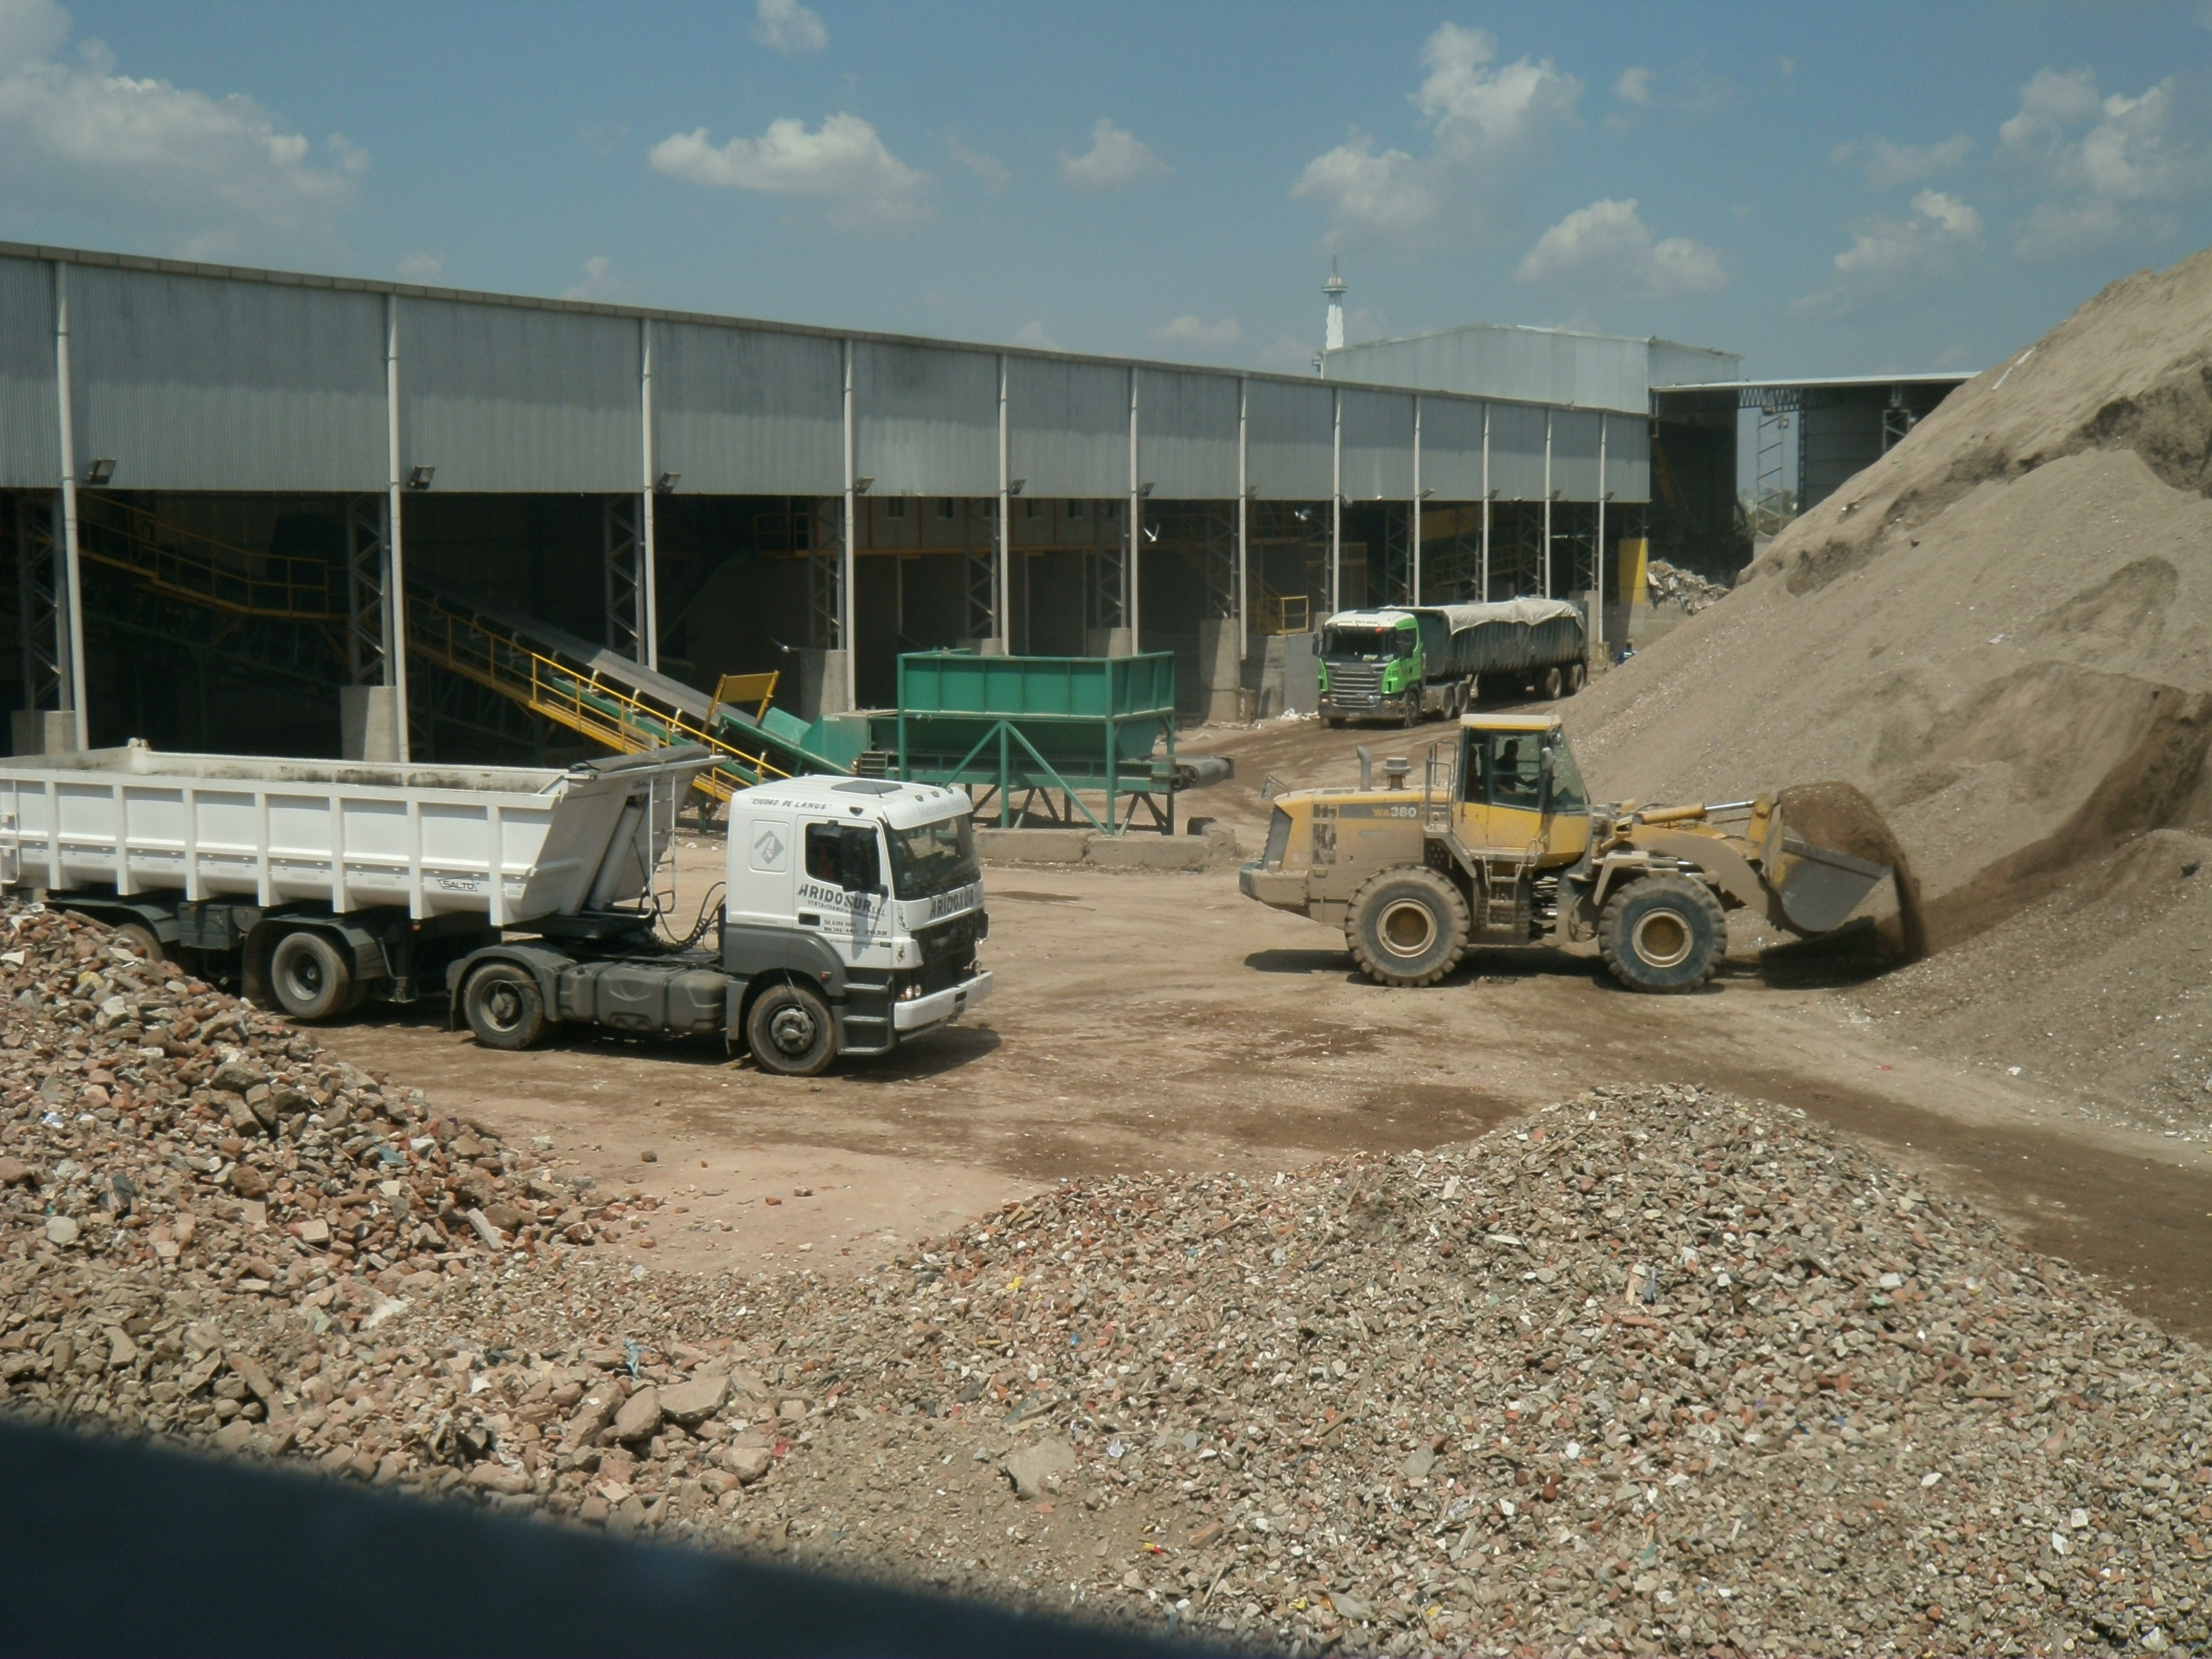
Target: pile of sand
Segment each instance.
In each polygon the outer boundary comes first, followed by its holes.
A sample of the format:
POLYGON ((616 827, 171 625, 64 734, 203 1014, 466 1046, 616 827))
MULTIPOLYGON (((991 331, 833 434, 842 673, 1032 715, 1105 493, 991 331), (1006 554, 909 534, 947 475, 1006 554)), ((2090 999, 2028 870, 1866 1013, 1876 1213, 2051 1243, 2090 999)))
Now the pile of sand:
POLYGON ((1565 708, 1585 768, 1599 793, 1616 798, 1729 798, 1814 778, 1859 787, 1887 815, 1919 873, 1936 957, 1908 971, 1894 1012, 2033 1073, 2063 1032, 2088 1079, 2117 1101, 2155 1094, 2162 1110, 2212 1117, 2212 1049, 2155 994, 2110 995, 2112 949, 2162 987, 2199 963, 2191 858, 2144 858, 2139 839, 2156 831, 2212 834, 2205 763, 2212 737, 2212 252, 2110 286, 2052 333, 1961 387, 1891 453, 1798 520, 1757 561, 1731 598, 1674 629, 1565 708))

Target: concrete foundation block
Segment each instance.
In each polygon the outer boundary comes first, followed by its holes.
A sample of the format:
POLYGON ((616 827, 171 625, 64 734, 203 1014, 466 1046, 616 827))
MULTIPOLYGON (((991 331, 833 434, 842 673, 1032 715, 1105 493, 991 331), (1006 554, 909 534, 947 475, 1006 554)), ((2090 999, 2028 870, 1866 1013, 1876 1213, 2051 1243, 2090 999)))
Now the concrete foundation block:
POLYGON ((1233 619, 1202 621, 1200 626, 1198 656, 1199 680, 1201 717, 1209 724, 1233 723, 1240 718, 1242 666, 1238 654, 1239 635, 1233 619))
POLYGON ((846 654, 843 651, 810 647, 798 650, 797 701, 790 712, 810 724, 827 714, 848 712, 850 704, 846 694, 846 654))
POLYGON ((1086 846, 1094 833, 1086 829, 1017 828, 1002 830, 979 827, 975 832, 978 855, 984 862, 1007 864, 1078 864, 1084 860, 1086 846))
POLYGON ((40 710, 17 710, 11 713, 11 753, 17 757, 69 753, 75 749, 74 714, 67 711, 40 710))
POLYGON ((398 688, 383 685, 350 685, 340 687, 341 757, 349 761, 396 763, 399 757, 399 724, 398 688))
POLYGON ((1090 629, 1085 631, 1085 654, 1094 657, 1124 657, 1133 654, 1131 630, 1126 627, 1107 629, 1090 629))
POLYGON ((1195 871, 1208 868, 1214 856, 1206 837, 1168 836, 1139 831, 1114 836, 1093 836, 1085 854, 1085 863, 1094 867, 1122 870, 1161 871, 1195 871))

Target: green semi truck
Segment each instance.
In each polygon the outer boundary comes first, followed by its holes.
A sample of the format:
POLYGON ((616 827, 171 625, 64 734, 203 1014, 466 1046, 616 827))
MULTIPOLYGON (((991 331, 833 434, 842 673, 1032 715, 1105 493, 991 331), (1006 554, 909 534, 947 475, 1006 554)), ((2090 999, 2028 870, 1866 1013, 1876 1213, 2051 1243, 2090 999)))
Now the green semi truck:
POLYGON ((1338 612, 1322 625, 1319 712, 1332 728, 1350 720, 1382 721, 1411 726, 1432 714, 1454 719, 1476 702, 1530 694, 1548 701, 1578 691, 1586 678, 1586 648, 1582 611, 1566 601, 1528 598, 1490 604, 1385 608, 1338 612))

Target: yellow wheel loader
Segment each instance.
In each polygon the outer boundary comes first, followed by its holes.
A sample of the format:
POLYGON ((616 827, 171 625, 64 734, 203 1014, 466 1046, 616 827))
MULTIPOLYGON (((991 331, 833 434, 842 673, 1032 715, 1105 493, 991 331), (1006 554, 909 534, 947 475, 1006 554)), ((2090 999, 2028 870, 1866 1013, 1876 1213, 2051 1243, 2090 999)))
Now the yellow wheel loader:
POLYGON ((1277 796, 1264 855, 1241 870, 1242 892, 1264 903, 1341 927, 1358 965, 1378 983, 1402 988, 1431 985, 1451 972, 1470 945, 1514 946, 1595 939, 1606 965, 1622 983, 1640 992, 1689 992, 1710 979, 1726 949, 1726 911, 1746 907, 1800 937, 1827 933, 1843 923, 1893 866, 1810 844, 1790 828, 1778 798, 1687 806, 1592 805, 1556 715, 1464 716, 1455 739, 1429 749, 1422 787, 1413 788, 1407 760, 1386 761, 1384 788, 1373 789, 1364 750, 1360 788, 1304 790, 1277 796))

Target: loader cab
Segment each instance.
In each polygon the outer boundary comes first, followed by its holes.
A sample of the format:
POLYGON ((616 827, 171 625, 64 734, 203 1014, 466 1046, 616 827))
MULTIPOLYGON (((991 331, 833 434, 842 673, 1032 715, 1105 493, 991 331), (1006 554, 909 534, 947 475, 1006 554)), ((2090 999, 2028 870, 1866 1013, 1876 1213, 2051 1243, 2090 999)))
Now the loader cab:
POLYGON ((1535 863, 1544 866, 1571 864, 1580 859, 1589 845, 1590 831, 1587 795, 1572 751, 1557 720, 1545 715, 1465 717, 1461 723, 1455 829, 1464 846, 1517 855, 1535 848, 1535 863))

